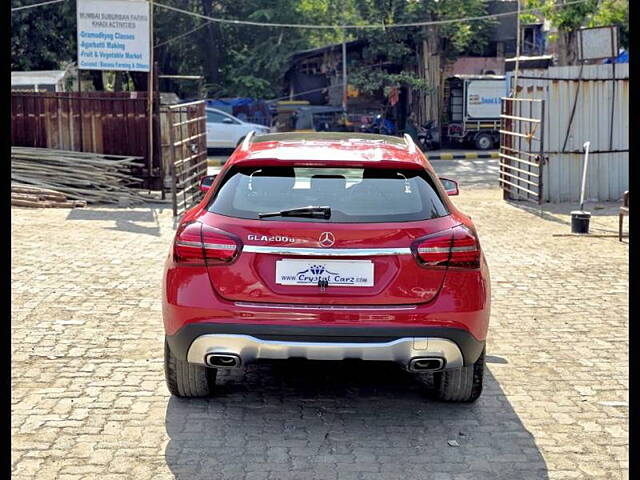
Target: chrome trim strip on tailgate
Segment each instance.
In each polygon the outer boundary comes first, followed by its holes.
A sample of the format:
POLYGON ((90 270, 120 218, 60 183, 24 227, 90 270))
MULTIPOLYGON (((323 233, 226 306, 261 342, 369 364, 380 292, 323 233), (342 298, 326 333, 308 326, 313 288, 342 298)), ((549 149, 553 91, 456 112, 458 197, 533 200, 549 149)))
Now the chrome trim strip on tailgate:
POLYGON ((382 305, 378 306, 366 305, 316 305, 294 304, 277 304, 261 303, 239 302, 235 302, 235 306, 239 307, 256 308, 282 309, 289 310, 293 309, 312 310, 354 310, 358 311, 367 310, 382 310, 387 311, 391 310, 395 311, 404 310, 415 310, 418 305, 382 305))
POLYGON ((411 255, 412 253, 410 248, 395 247, 391 248, 352 249, 316 248, 283 247, 271 246, 244 245, 243 251, 251 253, 273 254, 288 255, 311 256, 338 257, 347 256, 347 257, 360 256, 366 257, 373 256, 400 255, 411 255))

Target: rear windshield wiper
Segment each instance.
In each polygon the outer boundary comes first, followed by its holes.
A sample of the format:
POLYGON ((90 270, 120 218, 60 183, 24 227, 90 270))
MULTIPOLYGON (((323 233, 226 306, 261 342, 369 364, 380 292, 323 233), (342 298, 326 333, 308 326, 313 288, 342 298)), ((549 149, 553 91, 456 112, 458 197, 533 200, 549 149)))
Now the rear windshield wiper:
POLYGON ((271 212, 259 213, 257 217, 262 218, 279 216, 288 217, 308 217, 329 219, 331 215, 331 208, 327 206, 309 206, 305 207, 284 210, 276 212, 271 212))

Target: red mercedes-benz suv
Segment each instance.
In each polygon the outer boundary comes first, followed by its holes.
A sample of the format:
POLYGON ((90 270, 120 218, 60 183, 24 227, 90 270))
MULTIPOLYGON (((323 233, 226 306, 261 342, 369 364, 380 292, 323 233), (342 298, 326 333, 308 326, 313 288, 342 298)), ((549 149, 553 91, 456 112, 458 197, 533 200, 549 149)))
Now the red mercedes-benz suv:
POLYGON ((413 373, 434 375, 430 390, 438 400, 467 402, 476 400, 482 391, 485 346, 490 310, 490 276, 473 222, 453 205, 448 196, 458 194, 456 181, 438 178, 430 164, 408 135, 403 138, 370 134, 313 132, 248 135, 215 178, 204 177, 201 188, 208 191, 202 201, 183 215, 165 266, 163 293, 166 382, 171 393, 185 398, 212 394, 217 369, 240 367, 258 360, 301 358, 312 360, 354 359, 396 362, 413 373))

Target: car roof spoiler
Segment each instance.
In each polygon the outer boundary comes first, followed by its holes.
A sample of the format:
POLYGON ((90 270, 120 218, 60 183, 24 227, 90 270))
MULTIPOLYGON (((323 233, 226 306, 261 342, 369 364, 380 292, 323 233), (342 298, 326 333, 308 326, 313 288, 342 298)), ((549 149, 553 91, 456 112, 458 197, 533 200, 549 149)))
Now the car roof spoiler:
POLYGON ((252 142, 253 138, 255 135, 255 131, 251 130, 245 137, 242 143, 240 150, 243 151, 247 151, 252 142))
MULTIPOLYGON (((255 135, 255 131, 251 130, 245 137, 241 145, 240 150, 243 151, 248 151, 251 144, 255 135)), ((413 139, 410 135, 405 133, 404 136, 404 140, 408 150, 411 154, 416 152, 416 147, 415 143, 413 139)))
POLYGON ((409 134, 405 133, 404 135, 404 139, 408 149, 410 153, 415 153, 416 151, 416 147, 415 143, 413 139, 409 134))

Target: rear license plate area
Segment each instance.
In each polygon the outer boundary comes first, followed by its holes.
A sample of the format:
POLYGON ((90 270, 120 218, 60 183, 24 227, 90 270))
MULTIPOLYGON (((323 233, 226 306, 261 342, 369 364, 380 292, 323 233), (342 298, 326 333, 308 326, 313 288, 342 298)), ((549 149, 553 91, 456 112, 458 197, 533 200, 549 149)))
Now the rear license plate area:
POLYGON ((280 285, 317 286, 324 281, 329 286, 358 287, 374 287, 374 263, 369 260, 330 260, 308 259, 281 259, 276 262, 275 282, 280 285))

